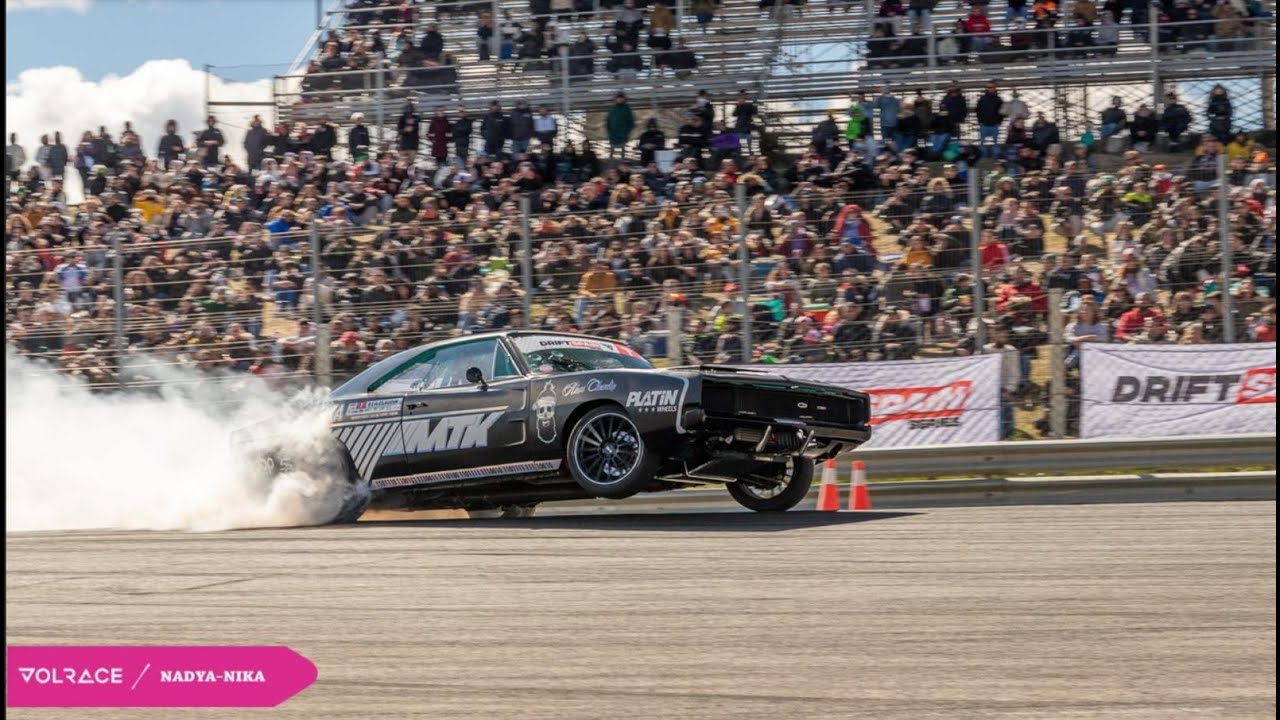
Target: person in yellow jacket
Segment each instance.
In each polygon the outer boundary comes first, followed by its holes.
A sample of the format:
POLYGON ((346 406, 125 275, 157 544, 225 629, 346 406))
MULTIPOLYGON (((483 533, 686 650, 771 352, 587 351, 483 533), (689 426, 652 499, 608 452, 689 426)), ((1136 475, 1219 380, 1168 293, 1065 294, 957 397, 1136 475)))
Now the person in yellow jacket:
POLYGON ((582 275, 579 287, 579 294, 592 298, 598 295, 611 293, 617 290, 617 276, 607 265, 604 260, 597 259, 592 261, 590 269, 582 275))
POLYGON ((155 190, 143 190, 135 199, 133 203, 133 207, 141 212, 142 218, 144 223, 149 224, 164 213, 165 209, 164 204, 159 201, 155 190))
POLYGON ((1251 156, 1253 143, 1245 132, 1238 132, 1234 137, 1226 146, 1226 151, 1229 161, 1233 161, 1239 159, 1248 162, 1251 156))
POLYGON ((574 320, 580 325, 589 305, 602 296, 611 296, 618 288, 617 277, 604 259, 594 259, 591 264, 590 269, 582 275, 579 286, 579 295, 575 302, 574 320))

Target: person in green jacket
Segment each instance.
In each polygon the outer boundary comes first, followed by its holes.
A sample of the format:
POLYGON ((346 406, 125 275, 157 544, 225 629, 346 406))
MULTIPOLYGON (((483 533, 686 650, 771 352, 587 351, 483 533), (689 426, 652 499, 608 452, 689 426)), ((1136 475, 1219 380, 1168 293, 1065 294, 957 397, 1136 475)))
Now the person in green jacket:
POLYGON ((626 154, 625 147, 635 127, 635 119, 634 114, 628 103, 625 93, 616 94, 614 105, 610 107, 606 119, 606 130, 610 145, 610 158, 615 157, 615 153, 624 158, 626 154))
POLYGON ((845 139, 852 150, 864 136, 866 130, 868 130, 868 123, 861 106, 855 103, 850 110, 850 119, 846 125, 845 134, 845 139))

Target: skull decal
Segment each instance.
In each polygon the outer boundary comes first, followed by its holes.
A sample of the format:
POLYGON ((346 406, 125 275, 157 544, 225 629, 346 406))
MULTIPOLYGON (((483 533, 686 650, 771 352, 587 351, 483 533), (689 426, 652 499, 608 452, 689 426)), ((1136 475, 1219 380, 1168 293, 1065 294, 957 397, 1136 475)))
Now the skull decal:
POLYGON ((536 432, 539 439, 543 442, 548 444, 554 442, 556 438, 556 419, 557 397, 555 389, 551 382, 546 382, 534 403, 534 409, 536 417, 536 432))

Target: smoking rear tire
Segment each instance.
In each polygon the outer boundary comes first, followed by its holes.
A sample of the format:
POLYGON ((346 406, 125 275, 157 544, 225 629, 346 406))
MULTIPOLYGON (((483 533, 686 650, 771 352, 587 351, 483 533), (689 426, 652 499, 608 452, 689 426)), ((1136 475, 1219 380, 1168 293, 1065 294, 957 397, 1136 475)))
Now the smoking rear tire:
POLYGON ((615 405, 607 405, 594 408, 581 417, 570 432, 566 444, 566 464, 573 479, 591 496, 615 499, 630 497, 651 484, 661 458, 649 450, 636 425, 622 408, 615 405))
POLYGON ((371 498, 371 489, 368 483, 362 480, 350 454, 344 446, 335 440, 331 450, 319 453, 318 457, 301 458, 292 456, 283 448, 275 448, 265 454, 260 462, 265 469, 267 482, 263 492, 269 493, 271 484, 282 474, 297 471, 312 476, 337 473, 336 482, 340 484, 342 495, 340 506, 331 518, 319 524, 348 524, 356 522, 370 504, 371 498), (331 458, 336 458, 336 468, 331 458))
POLYGON ((372 500, 372 493, 370 485, 359 477, 359 473, 348 451, 344 448, 339 448, 345 479, 349 487, 347 493, 344 497, 343 503, 331 524, 349 524, 357 522, 372 500))
POLYGON ((736 482, 727 484, 728 492, 736 502, 748 509, 758 512, 779 512, 791 509, 803 500, 809 492, 813 480, 814 464, 812 460, 807 458, 794 458, 787 469, 788 474, 786 484, 773 492, 762 490, 757 486, 736 482))

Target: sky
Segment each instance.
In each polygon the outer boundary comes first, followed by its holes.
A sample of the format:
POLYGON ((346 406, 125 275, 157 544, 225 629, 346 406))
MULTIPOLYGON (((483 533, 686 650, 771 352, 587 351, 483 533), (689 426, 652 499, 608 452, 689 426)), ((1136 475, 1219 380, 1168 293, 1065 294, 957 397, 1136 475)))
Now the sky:
POLYGON ((78 68, 86 78, 97 80, 107 74, 125 75, 150 59, 184 59, 198 69, 206 63, 222 67, 218 74, 231 80, 246 81, 265 78, 285 70, 314 30, 315 0, 6 0, 6 81, 13 82, 22 70, 62 65, 78 68), (231 69, 239 65, 262 66, 231 69))
MULTIPOLYGON (((59 130, 72 155, 81 133, 104 124, 116 139, 128 120, 139 133, 148 156, 152 156, 166 120, 176 119, 185 140, 204 125, 205 64, 215 66, 210 81, 210 97, 216 101, 271 101, 271 77, 286 71, 315 28, 315 0, 6 0, 6 86, 5 134, 14 133, 32 158, 41 135, 59 130)), ((253 114, 260 113, 268 123, 274 120, 269 107, 215 107, 232 156, 243 159, 242 134, 253 114)), ((73 201, 79 196, 78 177, 72 177, 66 190, 73 201)))

